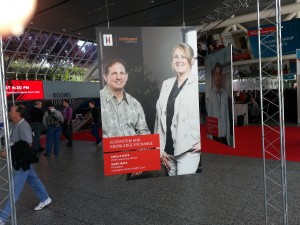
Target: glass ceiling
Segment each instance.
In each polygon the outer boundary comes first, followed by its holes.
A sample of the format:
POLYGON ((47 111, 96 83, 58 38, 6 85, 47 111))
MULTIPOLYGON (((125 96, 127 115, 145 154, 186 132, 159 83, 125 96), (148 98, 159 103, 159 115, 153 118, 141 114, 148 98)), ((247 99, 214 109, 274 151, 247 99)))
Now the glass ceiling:
POLYGON ((83 40, 78 38, 50 32, 33 29, 26 29, 22 35, 18 36, 9 36, 3 38, 3 49, 5 73, 7 79, 36 80, 48 80, 71 81, 82 81, 84 75, 97 61, 97 45, 94 41, 83 40))

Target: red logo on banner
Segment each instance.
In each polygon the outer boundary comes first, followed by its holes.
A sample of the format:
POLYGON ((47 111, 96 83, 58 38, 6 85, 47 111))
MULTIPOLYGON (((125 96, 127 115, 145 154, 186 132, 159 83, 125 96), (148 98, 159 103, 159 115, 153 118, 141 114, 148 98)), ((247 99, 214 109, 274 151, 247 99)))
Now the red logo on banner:
POLYGON ((152 134, 150 135, 145 135, 127 136, 107 138, 103 138, 104 164, 104 175, 113 175, 130 173, 148 171, 156 170, 160 170, 161 163, 160 160, 160 153, 159 146, 160 148, 159 135, 157 134, 152 134))
POLYGON ((103 45, 106 46, 113 46, 113 41, 112 34, 103 34, 103 45))
POLYGON ((13 97, 15 101, 27 100, 44 100, 43 83, 41 80, 37 81, 23 80, 7 80, 6 85, 6 94, 8 99, 11 100, 13 97))

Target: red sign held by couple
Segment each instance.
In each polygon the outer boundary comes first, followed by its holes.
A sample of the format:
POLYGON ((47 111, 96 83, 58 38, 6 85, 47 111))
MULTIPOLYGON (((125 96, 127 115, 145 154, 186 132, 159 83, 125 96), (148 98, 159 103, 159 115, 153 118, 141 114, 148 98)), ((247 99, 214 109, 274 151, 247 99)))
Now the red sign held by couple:
POLYGON ((159 146, 160 148, 159 135, 157 134, 150 135, 146 135, 128 136, 108 138, 103 138, 104 162, 104 175, 111 175, 131 173, 147 171, 160 170, 160 153, 159 146))

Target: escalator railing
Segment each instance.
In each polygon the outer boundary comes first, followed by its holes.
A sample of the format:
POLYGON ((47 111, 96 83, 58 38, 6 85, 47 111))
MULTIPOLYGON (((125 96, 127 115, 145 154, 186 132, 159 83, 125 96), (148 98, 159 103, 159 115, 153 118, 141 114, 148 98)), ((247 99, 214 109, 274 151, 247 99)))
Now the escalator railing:
POLYGON ((88 114, 84 116, 81 114, 76 114, 76 118, 77 119, 73 120, 73 132, 75 132, 81 129, 81 128, 89 123, 91 123, 91 115, 88 114))

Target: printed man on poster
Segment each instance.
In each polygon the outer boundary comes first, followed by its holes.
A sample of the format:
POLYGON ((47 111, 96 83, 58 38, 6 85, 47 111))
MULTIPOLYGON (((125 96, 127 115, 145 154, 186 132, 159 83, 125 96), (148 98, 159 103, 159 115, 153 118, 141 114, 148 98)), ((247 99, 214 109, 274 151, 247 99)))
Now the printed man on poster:
MULTIPOLYGON (((142 134, 151 134, 146 123, 145 115, 142 107, 140 103, 133 97, 129 94, 125 92, 124 88, 128 79, 128 74, 126 71, 126 63, 121 59, 113 59, 106 63, 104 70, 104 79, 106 83, 105 87, 100 91, 101 104, 102 116, 102 132, 104 138, 111 137, 130 136, 142 134)), ((116 175, 112 178, 115 180, 127 180, 127 174, 123 174, 121 175, 116 175)), ((139 172, 137 173, 131 174, 131 177, 142 174, 139 172)))
POLYGON ((133 97, 129 94, 125 92, 124 88, 128 79, 128 74, 126 71, 126 63, 121 59, 114 59, 105 64, 105 70, 104 79, 106 83, 105 87, 100 91, 101 100, 103 128, 103 137, 131 136, 141 134, 151 134, 146 123, 145 116, 143 109, 140 103, 133 97))
POLYGON ((213 135, 213 140, 215 140, 224 144, 229 145, 230 143, 230 132, 229 128, 230 128, 228 100, 228 96, 226 91, 222 86, 222 65, 218 62, 217 62, 214 67, 212 77, 214 85, 214 86, 211 90, 210 97, 208 102, 208 106, 207 110, 208 116, 217 118, 218 120, 218 135, 213 135))
POLYGON ((232 110, 233 106, 232 97, 232 92, 231 53, 231 46, 221 50, 213 57, 209 57, 207 61, 206 68, 207 80, 206 95, 207 115, 208 137, 223 144, 228 145, 234 148, 233 129, 233 119, 232 110))

